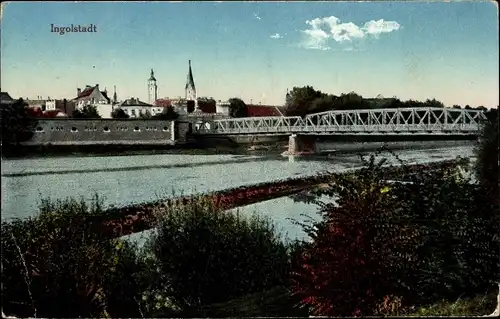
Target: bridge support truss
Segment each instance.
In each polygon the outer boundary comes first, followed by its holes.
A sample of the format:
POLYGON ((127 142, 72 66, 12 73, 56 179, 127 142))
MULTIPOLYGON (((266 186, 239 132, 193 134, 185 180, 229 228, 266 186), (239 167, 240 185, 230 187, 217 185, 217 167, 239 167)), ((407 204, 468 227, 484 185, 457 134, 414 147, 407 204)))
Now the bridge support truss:
POLYGON ((269 117, 237 118, 213 120, 208 126, 202 125, 196 134, 219 134, 223 135, 240 134, 272 135, 305 134, 317 135, 328 134, 411 134, 437 135, 470 134, 478 134, 481 120, 485 119, 484 111, 476 110, 441 108, 402 108, 398 109, 337 110, 324 112, 309 115, 304 118, 298 117, 269 117))

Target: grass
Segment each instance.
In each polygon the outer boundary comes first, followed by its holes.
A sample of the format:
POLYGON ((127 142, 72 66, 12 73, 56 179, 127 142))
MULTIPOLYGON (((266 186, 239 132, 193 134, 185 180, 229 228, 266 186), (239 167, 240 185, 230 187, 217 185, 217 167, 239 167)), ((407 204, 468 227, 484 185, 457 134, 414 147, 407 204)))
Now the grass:
POLYGON ((491 314, 495 309, 497 305, 497 291, 493 291, 483 295, 479 295, 469 298, 459 298, 454 301, 443 300, 433 304, 419 307, 414 313, 410 314, 410 316, 479 316, 491 314))

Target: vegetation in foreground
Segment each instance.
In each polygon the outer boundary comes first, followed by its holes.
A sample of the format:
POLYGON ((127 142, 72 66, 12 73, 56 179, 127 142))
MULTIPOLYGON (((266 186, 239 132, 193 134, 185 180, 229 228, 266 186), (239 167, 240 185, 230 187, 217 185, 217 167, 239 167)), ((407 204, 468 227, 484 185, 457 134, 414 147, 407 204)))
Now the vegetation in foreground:
POLYGON ((188 206, 178 206, 170 215, 158 217, 156 231, 141 249, 127 240, 105 238, 94 233, 92 218, 103 211, 98 197, 88 206, 83 200, 43 201, 38 217, 2 223, 2 309, 7 315, 50 317, 119 317, 308 315, 358 315, 451 314, 455 315, 490 314, 494 309, 499 276, 498 196, 487 188, 494 184, 493 172, 498 171, 498 150, 492 146, 499 133, 485 127, 485 136, 478 150, 478 184, 462 175, 460 166, 414 175, 408 184, 386 182, 383 167, 372 158, 363 170, 347 176, 340 176, 321 193, 336 198, 336 204, 318 203, 323 220, 303 226, 312 239, 304 243, 283 243, 269 220, 230 214, 207 202, 192 203, 188 206))

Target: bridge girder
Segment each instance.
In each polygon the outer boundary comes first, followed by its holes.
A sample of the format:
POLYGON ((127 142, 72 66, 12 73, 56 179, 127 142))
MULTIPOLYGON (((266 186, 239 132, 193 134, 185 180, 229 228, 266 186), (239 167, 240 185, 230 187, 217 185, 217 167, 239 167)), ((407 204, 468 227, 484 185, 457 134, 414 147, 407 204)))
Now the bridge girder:
POLYGON ((475 133, 479 131, 481 121, 486 118, 483 111, 477 110, 442 108, 402 108, 398 109, 335 110, 307 115, 304 119, 300 117, 262 117, 222 119, 210 121, 210 125, 201 125, 196 134, 261 134, 272 135, 297 134, 354 133, 358 134, 389 133, 425 133, 460 134, 475 133))

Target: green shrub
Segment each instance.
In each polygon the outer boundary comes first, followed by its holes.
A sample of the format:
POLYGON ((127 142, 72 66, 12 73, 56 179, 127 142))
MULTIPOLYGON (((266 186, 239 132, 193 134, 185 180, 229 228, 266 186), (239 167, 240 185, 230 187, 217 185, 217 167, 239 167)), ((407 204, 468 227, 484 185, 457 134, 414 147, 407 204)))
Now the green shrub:
POLYGON ((227 301, 248 294, 262 292, 287 283, 289 270, 289 259, 288 248, 281 240, 269 220, 257 217, 245 218, 239 214, 225 213, 208 201, 199 200, 184 206, 175 207, 166 215, 160 218, 158 228, 147 245, 157 259, 160 276, 157 281, 166 297, 176 306, 184 311, 190 310, 189 315, 200 314, 204 306, 227 301))
POLYGON ((320 207, 324 220, 304 227, 312 239, 294 268, 293 290, 302 297, 303 304, 312 306, 316 315, 371 315, 379 311, 401 311, 409 304, 435 301, 444 298, 455 298, 465 292, 474 293, 490 288, 498 271, 498 247, 489 219, 480 210, 481 203, 476 202, 479 189, 460 173, 460 167, 443 167, 431 172, 420 172, 408 177, 412 184, 387 184, 383 162, 375 164, 374 156, 363 170, 347 175, 335 174, 329 189, 323 191, 326 195, 339 196, 335 204, 322 203, 320 207), (387 302, 381 309, 377 309, 385 298, 387 302))
POLYGON ((96 232, 92 222, 93 217, 102 213, 102 203, 96 195, 89 207, 84 200, 69 199, 60 201, 42 200, 39 214, 35 217, 10 221, 2 221, 2 300, 5 313, 23 317, 32 316, 53 317, 108 316, 107 307, 107 300, 109 293, 106 288, 106 274, 117 264, 120 259, 116 245, 121 241, 103 237, 96 232))

